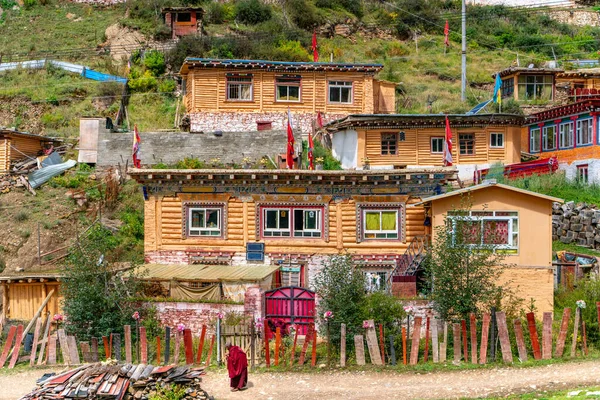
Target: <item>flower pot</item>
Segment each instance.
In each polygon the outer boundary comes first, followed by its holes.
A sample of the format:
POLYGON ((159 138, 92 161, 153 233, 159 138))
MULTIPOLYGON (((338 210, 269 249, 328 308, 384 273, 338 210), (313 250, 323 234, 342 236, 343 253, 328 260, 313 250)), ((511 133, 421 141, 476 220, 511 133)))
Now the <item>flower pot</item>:
POLYGON ((316 164, 315 166, 315 170, 323 170, 323 164, 316 164))

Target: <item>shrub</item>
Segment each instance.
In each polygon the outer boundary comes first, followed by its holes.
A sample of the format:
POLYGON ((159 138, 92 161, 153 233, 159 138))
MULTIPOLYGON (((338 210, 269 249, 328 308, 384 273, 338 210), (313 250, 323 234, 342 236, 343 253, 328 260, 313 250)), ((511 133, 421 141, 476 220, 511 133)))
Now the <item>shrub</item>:
POLYGON ((144 63, 147 69, 151 71, 154 76, 159 76, 163 74, 166 69, 165 58, 163 53, 159 51, 155 50, 151 50, 145 54, 144 63))
POLYGON ((406 316, 402 303, 398 298, 385 292, 379 291, 367 295, 362 308, 363 318, 365 319, 372 319, 377 323, 383 324, 387 335, 397 333, 401 322, 406 316))
POLYGON ((308 53, 306 49, 302 47, 299 41, 283 41, 274 49, 273 53, 274 59, 280 60, 291 61, 312 61, 312 56, 308 53))
POLYGON ((233 4, 229 3, 212 2, 207 6, 205 19, 207 23, 212 24, 221 24, 224 22, 232 19, 234 15, 234 11, 233 4))
MULTIPOLYGON (((151 72, 147 70, 140 76, 136 78, 129 79, 128 84, 129 88, 134 92, 148 92, 156 90, 157 86, 157 79, 153 76, 151 72)), ((132 75, 130 73, 130 78, 132 75)))
POLYGON ((363 14, 363 9, 361 0, 316 0, 316 6, 320 8, 339 9, 343 9, 351 13, 360 18, 363 14))
POLYGON ((286 3, 292 20, 300 29, 311 30, 317 26, 321 25, 324 19, 321 15, 319 11, 311 1, 307 0, 291 0, 286 3))
POLYGON ((175 165, 175 169, 204 169, 207 167, 205 162, 194 158, 191 158, 187 157, 182 160, 176 163, 175 165))
POLYGON ((270 6, 264 4, 259 0, 243 0, 237 2, 235 6, 235 17, 242 23, 254 25, 267 21, 271 19, 272 13, 270 6))
POLYGON ((161 81, 158 86, 158 90, 160 93, 169 94, 173 94, 177 87, 177 83, 172 79, 168 78, 161 81))
POLYGON ((17 213, 14 218, 16 222, 23 222, 28 220, 29 218, 29 217, 28 213, 24 211, 21 211, 17 213))

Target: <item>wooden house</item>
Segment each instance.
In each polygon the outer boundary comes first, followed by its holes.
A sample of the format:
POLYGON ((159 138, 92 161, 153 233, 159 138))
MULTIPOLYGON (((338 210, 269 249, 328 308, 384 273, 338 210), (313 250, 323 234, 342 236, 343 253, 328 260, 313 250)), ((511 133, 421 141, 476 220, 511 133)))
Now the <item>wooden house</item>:
POLYGON ((134 169, 128 173, 142 185, 145 195, 145 261, 150 265, 161 265, 160 271, 171 271, 171 277, 178 278, 178 264, 197 264, 197 269, 188 270, 180 280, 190 287, 201 288, 220 281, 224 291, 238 291, 249 285, 250 276, 264 288, 271 286, 309 286, 327 257, 338 254, 349 254, 362 264, 365 273, 370 273, 377 287, 383 289, 393 275, 403 275, 406 265, 403 261, 406 251, 417 238, 422 239, 426 233, 423 207, 407 208, 421 197, 441 192, 446 182, 455 177, 455 168, 441 168, 433 170, 312 171, 302 170, 156 170, 134 169), (219 274, 207 276, 204 265, 220 265, 219 274))
POLYGON ((470 205, 468 218, 480 226, 480 235, 473 238, 474 243, 486 244, 486 237, 492 237, 497 250, 506 253, 505 268, 501 279, 515 291, 516 295, 528 304, 531 298, 535 300, 538 316, 545 312, 553 312, 554 280, 554 271, 552 263, 552 203, 564 200, 489 181, 481 184, 424 199, 408 208, 425 206, 426 214, 431 217, 432 231, 432 241, 436 240, 436 228, 452 220, 458 209, 463 213, 465 209, 465 201, 470 205))
MULTIPOLYGON (((329 123, 324 129, 331 137, 331 145, 334 156, 340 160, 344 168, 358 169, 367 167, 382 169, 403 169, 439 167, 443 165, 443 152, 445 132, 445 114, 411 115, 389 114, 391 115, 352 115, 329 123)), ((478 114, 476 115, 448 115, 453 137, 453 165, 457 166, 460 179, 467 180, 473 179, 473 174, 476 169, 487 168, 493 163, 500 162, 507 164, 520 162, 521 142, 520 134, 523 117, 510 114, 478 114)))
POLYGON ((556 84, 557 88, 561 88, 567 91, 570 101, 577 101, 592 97, 598 97, 600 94, 600 68, 585 68, 587 69, 570 70, 558 73, 556 76, 556 84))
POLYGON ((5 173, 9 173, 14 163, 21 160, 36 157, 43 154, 44 149, 48 148, 58 141, 44 136, 7 129, 0 129, 0 174, 5 173))
POLYGON ((165 23, 169 28, 173 39, 183 36, 197 34, 202 31, 202 20, 204 13, 204 9, 197 7, 170 7, 162 9, 162 13, 165 23))
POLYGON ((194 58, 187 58, 180 71, 185 81, 185 105, 191 121, 191 130, 195 132, 230 131, 253 131, 259 129, 285 129, 287 125, 287 111, 292 114, 294 127, 306 132, 312 130, 319 114, 327 121, 358 113, 375 113, 382 114, 395 112, 395 84, 376 79, 375 75, 384 67, 379 64, 351 64, 312 62, 289 62, 254 60, 225 60, 194 58))
POLYGON ((0 274, 0 286, 2 290, 2 316, 0 316, 0 322, 5 319, 20 320, 31 320, 45 299, 52 290, 55 290, 50 300, 45 307, 44 312, 48 312, 53 315, 61 312, 61 306, 62 296, 60 292, 60 283, 61 275, 54 272, 37 272, 13 272, 0 274))
MULTIPOLYGON (((502 82, 501 91, 503 99, 513 99, 520 102, 529 102, 546 103, 551 102, 555 99, 556 85, 556 75, 565 71, 557 68, 540 68, 510 67, 499 72, 502 82)), ((492 75, 495 79, 496 74, 492 75)))
POLYGON ((557 107, 533 114, 528 117, 522 131, 522 150, 542 158, 557 157, 560 169, 564 170, 568 179, 578 179, 585 183, 600 183, 600 141, 598 127, 598 119, 600 112, 600 99, 591 98, 566 105, 557 107))

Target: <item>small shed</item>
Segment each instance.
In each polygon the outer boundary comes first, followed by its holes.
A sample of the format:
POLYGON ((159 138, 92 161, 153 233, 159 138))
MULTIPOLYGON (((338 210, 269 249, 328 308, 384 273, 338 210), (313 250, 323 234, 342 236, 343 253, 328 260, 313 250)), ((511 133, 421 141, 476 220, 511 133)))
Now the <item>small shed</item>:
POLYGON ((49 312, 52 314, 57 314, 61 312, 60 304, 62 300, 62 296, 59 289, 61 277, 60 273, 49 271, 42 272, 13 272, 0 275, 0 286, 2 289, 2 314, 0 317, 0 321, 5 319, 20 320, 31 320, 42 303, 51 291, 55 291, 45 307, 44 312, 49 312))
POLYGON ((166 25, 170 28, 172 39, 176 39, 178 37, 195 34, 202 31, 202 19, 204 12, 203 8, 195 7, 171 7, 167 8, 163 8, 162 13, 166 25))
POLYGON ((54 144, 60 142, 59 140, 50 138, 40 135, 0 128, 0 173, 9 173, 15 162, 23 159, 32 158, 42 155, 45 149, 49 149, 54 144))

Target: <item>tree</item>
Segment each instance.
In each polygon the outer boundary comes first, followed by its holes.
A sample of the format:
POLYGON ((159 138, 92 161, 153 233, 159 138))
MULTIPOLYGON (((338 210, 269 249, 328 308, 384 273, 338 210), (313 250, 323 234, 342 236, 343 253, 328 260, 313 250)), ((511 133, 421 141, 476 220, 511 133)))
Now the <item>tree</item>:
POLYGON ((325 311, 332 311, 334 316, 330 323, 330 339, 335 349, 339 346, 341 323, 345 323, 347 327, 347 334, 351 337, 355 334, 359 334, 362 327, 363 315, 362 307, 365 297, 365 279, 361 270, 356 267, 350 255, 337 255, 329 258, 315 278, 315 286, 316 292, 320 297, 318 311, 321 318, 325 311))
POLYGON ((493 303, 503 288, 497 284, 499 278, 502 273, 505 254, 493 232, 494 228, 486 224, 498 223, 493 221, 484 223, 480 217, 471 214, 468 197, 462 199, 460 208, 446 216, 443 224, 435 228, 435 237, 426 261, 426 274, 431 281, 432 289, 431 298, 434 302, 434 307, 442 319, 451 320, 467 319, 470 313, 480 314, 482 308, 493 303))
POLYGON ((63 304, 63 309, 66 315, 66 328, 69 333, 77 335, 79 340, 103 336, 123 331, 123 325, 133 322, 132 317, 135 308, 130 299, 137 294, 138 282, 132 268, 126 271, 119 270, 111 260, 111 251, 117 247, 118 241, 110 231, 100 225, 95 225, 89 231, 88 235, 73 247, 72 251, 66 260, 65 275, 61 288, 64 297, 63 304))

